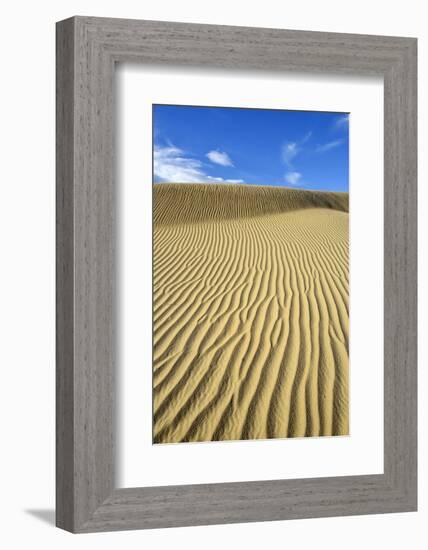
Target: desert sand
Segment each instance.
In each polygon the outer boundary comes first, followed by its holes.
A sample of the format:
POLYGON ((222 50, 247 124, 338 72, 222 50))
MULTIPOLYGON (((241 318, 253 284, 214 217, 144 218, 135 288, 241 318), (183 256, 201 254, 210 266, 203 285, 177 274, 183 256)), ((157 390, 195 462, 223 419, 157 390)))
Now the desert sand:
POLYGON ((155 443, 347 435, 349 430, 348 391, 348 334, 349 330, 348 285, 348 194, 248 185, 224 184, 154 184, 154 362, 153 369, 154 431, 153 438, 155 443))

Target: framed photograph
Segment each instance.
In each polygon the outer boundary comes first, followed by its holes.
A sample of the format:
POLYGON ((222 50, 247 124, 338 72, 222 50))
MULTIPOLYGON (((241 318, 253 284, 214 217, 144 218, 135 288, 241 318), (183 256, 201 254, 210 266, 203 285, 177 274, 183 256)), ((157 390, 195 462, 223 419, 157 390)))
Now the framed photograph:
POLYGON ((409 38, 80 17, 57 23, 57 525, 73 533, 411 511, 417 508, 416 339, 416 170, 417 166, 416 39, 409 38))
POLYGON ((349 275, 348 252, 349 247, 348 154, 349 114, 345 113, 157 104, 153 106, 154 143, 153 162, 154 239, 153 244, 153 444, 349 435, 348 287, 349 275), (220 143, 223 149, 210 149, 220 143), (294 142, 284 139, 298 136, 294 142))

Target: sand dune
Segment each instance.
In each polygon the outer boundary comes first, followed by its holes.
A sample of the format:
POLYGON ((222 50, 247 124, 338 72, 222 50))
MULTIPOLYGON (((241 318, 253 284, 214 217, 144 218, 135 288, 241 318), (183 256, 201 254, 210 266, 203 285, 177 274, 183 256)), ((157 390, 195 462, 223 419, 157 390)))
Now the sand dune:
POLYGON ((274 438, 348 434, 348 194, 316 192, 257 186, 198 184, 155 184, 154 192, 154 443, 274 438))

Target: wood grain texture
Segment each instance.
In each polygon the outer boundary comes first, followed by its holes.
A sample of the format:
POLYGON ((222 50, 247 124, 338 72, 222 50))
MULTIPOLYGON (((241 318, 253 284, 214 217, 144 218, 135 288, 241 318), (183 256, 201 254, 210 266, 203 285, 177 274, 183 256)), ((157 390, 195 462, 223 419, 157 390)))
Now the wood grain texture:
POLYGON ((74 262, 73 229, 74 220, 73 209, 74 194, 73 173, 74 145, 73 141, 74 127, 73 91, 74 87, 74 24, 60 24, 58 28, 56 48, 57 64, 62 70, 57 70, 56 79, 57 108, 56 113, 56 291, 56 434, 56 517, 58 526, 69 530, 73 528, 74 516, 74 497, 73 482, 74 462, 73 453, 74 445, 73 428, 74 406, 74 385, 73 380, 74 364, 73 338, 74 330, 73 299, 74 292, 73 269, 74 262))
POLYGON ((57 525, 72 532, 84 532, 376 513, 412 511, 416 509, 417 480, 416 419, 416 39, 143 21, 75 17, 57 24, 57 525), (383 75, 385 88, 385 276, 384 444, 385 454, 384 475, 377 475, 151 488, 114 489, 115 428, 114 415, 115 315, 115 207, 113 107, 114 63, 119 62, 154 63, 252 71, 299 71, 383 75))

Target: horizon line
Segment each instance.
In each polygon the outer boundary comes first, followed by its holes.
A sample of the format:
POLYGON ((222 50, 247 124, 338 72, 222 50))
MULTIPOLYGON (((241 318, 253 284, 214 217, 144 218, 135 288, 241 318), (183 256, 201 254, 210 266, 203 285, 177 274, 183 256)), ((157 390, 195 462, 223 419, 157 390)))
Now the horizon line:
POLYGON ((244 182, 242 183, 220 182, 170 182, 166 181, 158 182, 160 181, 154 182, 153 180, 152 185, 204 185, 208 186, 231 187, 265 187, 279 189, 283 189, 301 191, 315 192, 328 193, 344 193, 349 194, 349 190, 345 191, 332 190, 326 189, 315 189, 305 188, 294 186, 288 186, 284 185, 248 183, 244 182))

